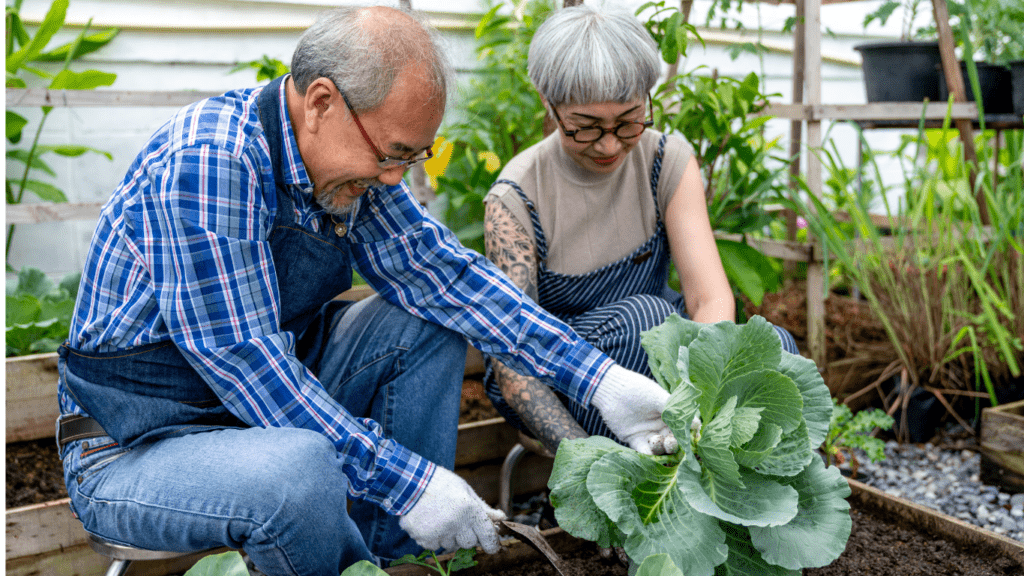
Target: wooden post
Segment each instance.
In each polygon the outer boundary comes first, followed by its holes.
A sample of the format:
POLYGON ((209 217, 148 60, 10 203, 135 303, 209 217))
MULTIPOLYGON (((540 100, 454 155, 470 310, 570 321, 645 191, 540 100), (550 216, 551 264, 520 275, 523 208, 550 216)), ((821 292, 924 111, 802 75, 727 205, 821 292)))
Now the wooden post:
MULTIPOLYGON (((811 358, 822 370, 826 360, 825 338, 824 293, 824 270, 822 264, 816 254, 807 261, 807 326, 808 330, 807 343, 811 358)), ((812 108, 819 107, 822 103, 821 86, 821 0, 804 0, 805 27, 803 36, 805 41, 804 68, 806 88, 806 101, 812 108)), ((816 151, 822 145, 822 133, 821 118, 812 114, 807 120, 806 145, 806 180, 810 192, 820 197, 822 189, 822 165, 816 151)), ((809 234, 808 240, 812 241, 809 234)))
MULTIPOLYGON (((955 102, 966 102, 966 92, 960 67, 955 56, 951 28, 949 24, 949 11, 945 0, 932 0, 934 16, 937 30, 941 62, 947 87, 955 102)), ((977 158, 973 137, 973 126, 971 121, 966 119, 957 119, 955 124, 964 148, 964 154, 969 170, 968 174, 970 189, 976 193, 976 200, 979 207, 982 224, 987 226, 991 223, 984 194, 975 186, 978 173, 977 158)))
MULTIPOLYGON (((805 26, 804 19, 805 9, 802 1, 796 0, 795 5, 796 10, 795 15, 793 60, 792 97, 792 102, 795 106, 803 103, 804 81, 805 26)), ((789 185, 793 194, 799 194, 798 178, 800 174, 803 121, 799 119, 791 120, 790 153, 791 163, 789 167, 790 176, 789 185)), ((786 208, 785 212, 786 226, 786 240, 795 241, 797 230, 797 223, 795 211, 786 208)), ((790 261, 784 261, 784 278, 787 280, 795 276, 796 269, 796 262, 790 261)))

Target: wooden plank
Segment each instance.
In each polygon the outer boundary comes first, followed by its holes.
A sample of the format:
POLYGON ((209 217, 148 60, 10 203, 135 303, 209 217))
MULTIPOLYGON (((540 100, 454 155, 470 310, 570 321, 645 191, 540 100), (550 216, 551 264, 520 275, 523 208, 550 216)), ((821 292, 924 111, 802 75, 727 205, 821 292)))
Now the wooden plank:
POLYGON ((886 512, 917 528, 971 548, 981 555, 990 554, 1005 555, 1024 565, 1024 545, 1020 542, 984 529, 902 498, 891 496, 875 488, 854 480, 848 480, 852 493, 850 497, 851 502, 856 501, 863 506, 886 512))
POLYGON ((97 220, 99 216, 103 203, 96 202, 92 203, 57 203, 46 202, 38 203, 6 205, 6 221, 7 225, 16 224, 29 224, 56 221, 97 220))
POLYGON ((886 103, 852 104, 800 104, 772 103, 756 115, 801 121, 844 120, 863 122, 906 121, 911 122, 920 120, 923 116, 926 120, 940 121, 946 118, 948 113, 951 120, 975 120, 979 117, 976 104, 972 102, 955 103, 950 107, 945 102, 917 103, 892 102, 886 103))
MULTIPOLYGON (((8 576, 103 576, 111 561, 96 553, 86 543, 76 546, 28 557, 10 558, 6 560, 5 571, 8 576)), ((166 560, 132 562, 127 571, 125 576, 165 576, 171 574, 182 574, 204 556, 223 552, 230 549, 225 548, 166 560)))
POLYGON ((223 92, 195 91, 133 91, 111 90, 51 90, 43 88, 6 88, 6 104, 8 108, 45 106, 62 107, 182 107, 206 98, 220 95, 223 92))
POLYGON ((1024 400, 983 410, 980 434, 981 474, 983 480, 1009 491, 1018 492, 1024 491, 1024 400))
MULTIPOLYGON (((531 453, 527 453, 516 468, 512 484, 513 495, 533 493, 546 489, 548 479, 551 473, 554 460, 536 455, 531 453)), ((468 482, 477 494, 490 505, 496 507, 499 499, 499 490, 501 462, 495 462, 472 467, 456 468, 456 473, 468 482)))
POLYGON ((462 467, 492 460, 503 459, 511 449, 518 441, 518 432, 501 417, 481 421, 460 424, 458 431, 455 467, 462 467))
POLYGON ((792 261, 807 262, 813 259, 817 253, 820 259, 820 250, 814 250, 813 245, 801 242, 746 237, 740 234, 731 234, 714 232, 715 238, 747 243, 769 257, 792 261))
POLYGON ((32 440, 54 435, 56 419, 59 413, 57 398, 57 353, 48 353, 6 359, 5 381, 6 397, 6 442, 32 440))
POLYGON ((8 559, 30 556, 80 545, 86 543, 86 534, 79 520, 74 517, 69 507, 69 498, 6 510, 6 555, 8 559))

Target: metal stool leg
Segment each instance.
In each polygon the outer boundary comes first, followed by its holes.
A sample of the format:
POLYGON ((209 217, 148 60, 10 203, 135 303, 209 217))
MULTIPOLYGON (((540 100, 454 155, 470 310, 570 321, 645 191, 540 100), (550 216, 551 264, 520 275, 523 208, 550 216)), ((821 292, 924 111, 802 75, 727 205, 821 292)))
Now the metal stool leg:
POLYGON ((512 499, 512 478, 515 468, 525 454, 527 450, 521 443, 516 443, 512 448, 507 455, 503 463, 500 474, 499 493, 499 507, 507 516, 512 517, 511 505, 512 499))
POLYGON ((122 559, 113 559, 104 576, 123 576, 126 572, 132 560, 122 559))

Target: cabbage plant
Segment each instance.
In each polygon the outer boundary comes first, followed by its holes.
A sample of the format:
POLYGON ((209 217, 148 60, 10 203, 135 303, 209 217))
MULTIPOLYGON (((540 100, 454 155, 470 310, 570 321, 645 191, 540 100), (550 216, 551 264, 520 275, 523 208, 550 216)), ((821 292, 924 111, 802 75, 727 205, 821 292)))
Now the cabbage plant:
POLYGON ((666 554, 685 576, 799 574, 802 568, 828 565, 843 552, 851 530, 848 498, 851 489, 836 467, 826 467, 816 450, 826 438, 832 413, 832 398, 813 361, 784 352, 774 328, 758 315, 742 326, 727 322, 704 325, 674 315, 640 337, 656 380, 671 393, 663 418, 681 444, 677 455, 646 456, 601 436, 561 442, 548 485, 558 524, 570 534, 607 546, 621 546, 637 565, 651 555, 666 554))

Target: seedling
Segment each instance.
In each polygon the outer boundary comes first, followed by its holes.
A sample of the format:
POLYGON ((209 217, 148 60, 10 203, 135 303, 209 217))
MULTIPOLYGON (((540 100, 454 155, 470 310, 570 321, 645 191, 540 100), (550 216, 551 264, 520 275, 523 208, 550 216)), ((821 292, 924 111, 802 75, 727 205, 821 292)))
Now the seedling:
POLYGON ((417 556, 408 554, 391 562, 390 566, 395 566, 403 564, 413 564, 423 566, 433 570, 444 576, 448 576, 453 572, 474 566, 478 564, 474 557, 476 553, 476 549, 472 548, 461 548, 455 552, 452 558, 446 566, 442 565, 435 553, 431 550, 424 550, 417 556), (428 557, 433 559, 433 563, 427 562, 428 557))
POLYGON ((828 434, 822 448, 828 466, 839 465, 848 460, 850 469, 851 477, 856 477, 860 463, 853 449, 861 449, 872 463, 884 459, 884 441, 870 434, 877 429, 890 430, 894 423, 894 418, 878 408, 865 409, 853 414, 849 408, 833 399, 834 406, 828 434))

